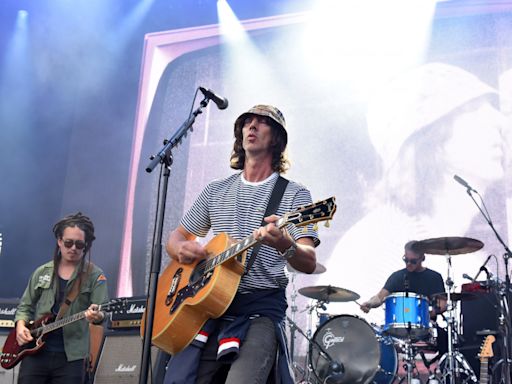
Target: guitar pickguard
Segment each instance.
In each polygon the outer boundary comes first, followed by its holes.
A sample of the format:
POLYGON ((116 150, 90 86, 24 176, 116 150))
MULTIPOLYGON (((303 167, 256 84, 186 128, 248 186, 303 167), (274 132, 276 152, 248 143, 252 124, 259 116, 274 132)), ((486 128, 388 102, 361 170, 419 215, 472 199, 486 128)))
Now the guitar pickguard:
POLYGON ((204 273, 202 265, 204 264, 204 260, 197 265, 192 273, 188 283, 185 287, 181 288, 178 292, 175 300, 169 311, 171 315, 183 302, 185 300, 190 297, 194 297, 197 293, 207 285, 213 275, 213 271, 211 271, 204 273))

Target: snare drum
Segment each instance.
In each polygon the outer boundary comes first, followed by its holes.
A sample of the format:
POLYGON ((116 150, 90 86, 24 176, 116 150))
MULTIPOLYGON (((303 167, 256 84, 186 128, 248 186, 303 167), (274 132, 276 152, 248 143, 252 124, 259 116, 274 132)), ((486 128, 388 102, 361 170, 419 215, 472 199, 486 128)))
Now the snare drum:
POLYGON ((385 325, 383 329, 386 334, 400 338, 422 339, 428 335, 429 323, 429 303, 426 297, 413 293, 400 292, 391 294, 385 299, 385 325))
POLYGON ((351 315, 339 315, 328 320, 318 328, 313 337, 314 343, 310 343, 309 350, 309 364, 316 378, 320 383, 353 384, 365 383, 391 384, 395 378, 398 366, 398 356, 390 337, 381 337, 364 319, 351 315), (315 343, 319 344, 332 359, 343 364, 345 371, 343 375, 336 381, 329 380, 329 361, 319 352, 319 348, 315 343))

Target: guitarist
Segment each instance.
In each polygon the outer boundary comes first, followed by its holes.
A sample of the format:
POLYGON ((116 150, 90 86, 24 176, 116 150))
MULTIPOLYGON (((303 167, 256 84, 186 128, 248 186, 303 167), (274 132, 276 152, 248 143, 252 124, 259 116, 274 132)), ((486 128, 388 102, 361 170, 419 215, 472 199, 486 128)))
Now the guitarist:
MULTIPOLYGON (((104 313, 98 310, 98 305, 108 300, 106 279, 101 269, 90 263, 90 249, 95 238, 93 222, 88 217, 79 212, 65 217, 56 223, 53 230, 56 239, 53 260, 37 268, 33 273, 22 297, 16 313, 16 341, 21 346, 35 341, 27 326, 30 321, 36 320, 49 313, 56 315, 65 300, 70 301, 63 316, 69 316, 85 310, 86 319, 92 323, 101 323, 105 317, 104 313), (69 293, 76 283, 76 296, 72 301, 69 293)), ((89 353, 89 327, 87 321, 77 321, 47 334, 44 336, 45 345, 34 354, 26 354, 21 363, 18 384, 54 383, 82 383, 84 379, 85 360, 89 353)))
POLYGON ((175 230, 169 236, 166 249, 172 259, 184 264, 208 257, 206 251, 195 238, 206 236, 210 229, 214 235, 225 232, 235 239, 243 239, 251 235, 262 243, 255 257, 251 259, 253 248, 248 250, 245 273, 242 278, 233 302, 221 318, 209 321, 192 344, 170 359, 164 384, 187 383, 221 383, 240 384, 274 382, 293 383, 292 376, 288 363, 284 330, 284 322, 287 305, 285 290, 288 283, 285 267, 288 261, 294 269, 307 273, 313 273, 316 265, 315 247, 320 243, 312 225, 302 228, 290 226, 280 229, 274 224, 279 216, 312 202, 309 190, 297 183, 289 181, 275 213, 265 218, 265 226, 260 226, 275 184, 279 177, 288 167, 285 151, 287 140, 286 124, 282 113, 275 107, 268 105, 256 105, 238 117, 234 124, 235 141, 231 158, 231 167, 240 171, 224 179, 214 181, 207 185, 175 230))

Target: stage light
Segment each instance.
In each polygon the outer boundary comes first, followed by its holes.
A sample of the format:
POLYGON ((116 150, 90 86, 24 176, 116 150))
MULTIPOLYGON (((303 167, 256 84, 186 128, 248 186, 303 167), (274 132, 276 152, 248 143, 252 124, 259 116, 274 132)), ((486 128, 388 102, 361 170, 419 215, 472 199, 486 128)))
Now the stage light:
POLYGON ((28 12, 25 10, 20 10, 17 12, 16 25, 16 29, 24 29, 27 27, 28 17, 28 12))
POLYGON ((389 1, 367 0, 348 0, 344 1, 328 0, 320 0, 316 3, 304 32, 303 41, 303 58, 320 80, 327 81, 337 80, 357 82, 361 92, 365 92, 365 88, 371 87, 374 81, 404 68, 420 62, 424 55, 427 44, 436 0, 393 0, 389 1), (329 74, 328 78, 322 75, 329 74))
MULTIPOLYGON (((264 56, 260 50, 254 43, 249 35, 225 0, 218 0, 217 5, 220 34, 224 43, 221 47, 224 60, 228 69, 223 74, 224 82, 233 100, 245 100, 245 104, 239 108, 247 108, 247 105, 255 105, 263 99, 270 103, 275 102, 283 98, 279 83, 274 76, 275 71, 268 58, 264 56)), ((231 107, 236 107, 234 102, 231 107)))

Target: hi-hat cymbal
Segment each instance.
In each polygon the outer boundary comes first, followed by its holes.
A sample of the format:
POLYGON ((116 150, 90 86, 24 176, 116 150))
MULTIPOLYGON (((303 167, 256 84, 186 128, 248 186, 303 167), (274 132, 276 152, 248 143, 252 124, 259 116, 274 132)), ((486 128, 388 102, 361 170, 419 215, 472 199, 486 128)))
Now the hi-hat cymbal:
POLYGON ((298 292, 303 295, 310 298, 326 302, 346 302, 358 300, 360 297, 360 295, 356 293, 346 289, 332 286, 311 286, 309 287, 300 288, 298 292))
MULTIPOLYGON (((315 268, 315 270, 310 274, 320 274, 325 272, 326 271, 326 267, 321 264, 317 262, 315 268)), ((288 263, 286 265, 287 270, 292 273, 306 274, 306 273, 299 271, 295 269, 288 263)))
MULTIPOLYGON (((450 294, 450 297, 452 301, 463 301, 474 300, 478 298, 477 294, 467 292, 463 292, 459 293, 455 292, 450 294)), ((447 300, 447 294, 446 292, 442 292, 433 295, 433 298, 438 299, 447 300)))
POLYGON ((474 252, 482 248, 484 244, 478 240, 466 237, 441 237, 439 238, 435 238, 418 241, 412 247, 415 251, 428 254, 439 255, 456 255, 474 252))

